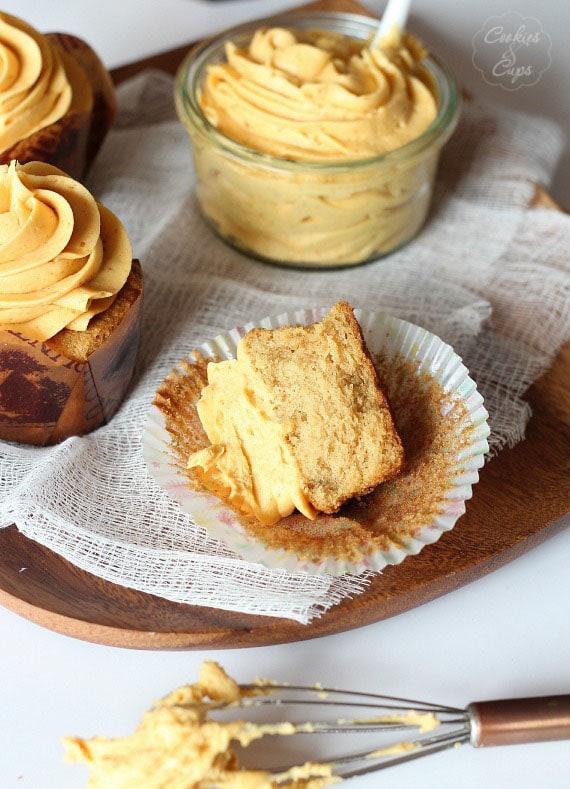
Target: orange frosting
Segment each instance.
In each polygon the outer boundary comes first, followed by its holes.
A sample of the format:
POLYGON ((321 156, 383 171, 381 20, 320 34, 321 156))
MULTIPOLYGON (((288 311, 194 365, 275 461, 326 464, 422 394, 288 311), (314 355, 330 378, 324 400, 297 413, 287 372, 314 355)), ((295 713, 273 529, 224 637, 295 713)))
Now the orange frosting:
POLYGON ((73 96, 73 90, 60 53, 52 47, 46 38, 25 22, 5 13, 0 13, 0 152, 6 150, 36 131, 59 120, 70 108, 73 96))
POLYGON ((132 263, 132 250, 126 230, 115 215, 96 201, 85 187, 60 170, 48 164, 33 162, 23 165, 13 161, 8 165, 0 165, 0 326, 19 332, 32 339, 45 340, 63 329, 84 330, 92 317, 109 306, 127 279, 132 263))
POLYGON ((253 515, 264 524, 270 525, 291 514, 296 508, 311 520, 318 514, 304 492, 298 468, 288 445, 283 439, 284 428, 275 417, 272 406, 263 390, 253 388, 251 381, 251 365, 247 357, 243 357, 238 343, 237 358, 208 365, 208 382, 197 404, 198 415, 212 445, 193 454, 188 461, 188 468, 200 467, 205 485, 212 491, 227 499, 240 510, 253 515))
POLYGON ((201 105, 208 120, 226 135, 247 146, 269 154, 298 161, 327 161, 373 157, 398 148, 423 134, 437 115, 437 99, 421 64, 426 52, 418 41, 409 35, 400 36, 397 29, 372 49, 363 41, 321 30, 291 30, 277 27, 257 30, 247 48, 240 48, 231 42, 226 45, 227 61, 209 67, 201 97, 201 105))

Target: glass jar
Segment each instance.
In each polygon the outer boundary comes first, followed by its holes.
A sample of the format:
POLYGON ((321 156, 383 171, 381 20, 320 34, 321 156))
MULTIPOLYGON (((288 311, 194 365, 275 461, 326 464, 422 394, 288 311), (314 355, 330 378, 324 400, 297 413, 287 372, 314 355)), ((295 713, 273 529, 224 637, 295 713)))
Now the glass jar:
POLYGON ((376 30, 377 21, 364 15, 322 12, 294 12, 235 27, 191 50, 178 70, 175 87, 175 99, 178 115, 190 134, 196 174, 196 193, 202 213, 218 235, 232 246, 249 255, 269 262, 298 267, 325 268, 357 265, 387 255, 413 238, 424 223, 430 204, 440 150, 455 128, 459 113, 459 99, 455 80, 444 64, 431 54, 422 61, 434 87, 438 108, 436 118, 419 137, 392 151, 378 156, 340 161, 296 161, 263 153, 236 142, 216 129, 205 117, 199 102, 200 88, 208 65, 225 60, 225 43, 232 40, 238 47, 246 47, 255 31, 262 26, 327 30, 364 41, 369 40, 376 30))

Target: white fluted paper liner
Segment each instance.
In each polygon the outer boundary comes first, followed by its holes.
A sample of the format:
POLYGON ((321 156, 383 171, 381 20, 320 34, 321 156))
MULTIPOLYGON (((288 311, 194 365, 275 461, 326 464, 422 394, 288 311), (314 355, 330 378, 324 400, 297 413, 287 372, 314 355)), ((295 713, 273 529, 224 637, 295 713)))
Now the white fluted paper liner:
MULTIPOLYGON (((387 565, 400 563, 408 556, 418 554, 425 545, 435 543, 443 533, 453 528, 465 509, 465 503, 471 496, 487 451, 489 430, 483 400, 461 359, 449 345, 423 328, 383 313, 354 309, 372 358, 383 356, 386 365, 403 359, 413 361, 416 371, 413 387, 426 388, 436 382, 446 395, 441 407, 450 411, 443 416, 451 418, 459 408, 463 416, 456 426, 458 441, 453 453, 449 483, 440 496, 437 515, 415 529, 413 535, 387 547, 362 556, 355 561, 327 556, 314 560, 307 560, 288 551, 274 549, 264 545, 244 528, 237 513, 217 497, 190 487, 186 471, 177 458, 163 414, 157 405, 151 405, 143 436, 143 454, 151 474, 158 483, 198 525, 203 526, 211 537, 221 540, 246 560, 271 568, 280 568, 293 572, 325 573, 337 576, 348 572, 358 574, 369 570, 380 571, 387 565)), ((238 342, 253 327, 273 328, 293 324, 305 325, 321 319, 327 310, 322 307, 317 309, 292 311, 241 326, 206 342, 196 350, 205 358, 234 359, 238 342)), ((171 372, 171 376, 184 376, 185 370, 182 362, 171 372)), ((191 354, 184 362, 192 364, 195 357, 191 354)))

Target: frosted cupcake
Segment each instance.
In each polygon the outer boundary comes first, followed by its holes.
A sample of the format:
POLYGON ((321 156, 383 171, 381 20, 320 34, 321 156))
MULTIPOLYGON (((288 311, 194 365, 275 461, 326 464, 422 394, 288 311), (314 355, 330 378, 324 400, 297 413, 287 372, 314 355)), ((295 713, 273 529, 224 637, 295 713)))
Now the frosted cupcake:
POLYGON ((99 58, 89 45, 77 37, 58 33, 43 35, 25 22, 13 16, 0 12, 0 57, 2 64, 0 79, 0 162, 7 163, 14 159, 22 163, 38 160, 55 165, 74 177, 81 178, 91 165, 114 119, 117 107, 113 86, 109 75, 99 58))
POLYGON ((143 277, 139 262, 133 259, 130 241, 122 222, 110 211, 99 203, 84 186, 56 167, 38 161, 23 165, 13 162, 0 166, 0 439, 40 445, 53 444, 73 435, 86 433, 111 419, 124 397, 133 372, 140 331, 143 288, 143 277))

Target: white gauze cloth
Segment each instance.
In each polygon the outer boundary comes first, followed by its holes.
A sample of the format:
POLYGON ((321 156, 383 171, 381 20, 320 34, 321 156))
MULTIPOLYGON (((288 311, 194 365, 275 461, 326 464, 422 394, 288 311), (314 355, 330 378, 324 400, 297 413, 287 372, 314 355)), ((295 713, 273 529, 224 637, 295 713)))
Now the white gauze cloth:
POLYGON ((243 323, 297 308, 328 307, 340 298, 366 310, 382 310, 425 327, 452 345, 463 358, 484 397, 491 424, 490 454, 523 438, 530 411, 523 398, 530 384, 547 368, 559 346, 570 337, 570 218, 555 210, 530 207, 537 183, 547 186, 563 145, 561 131, 546 119, 494 110, 468 102, 455 135, 444 149, 430 219, 417 239, 387 258, 365 266, 335 271, 286 270, 249 259, 221 243, 200 217, 193 193, 193 171, 188 134, 174 115, 171 77, 151 70, 120 86, 118 117, 87 183, 92 192, 122 219, 145 273, 145 298, 143 335, 137 370, 128 397, 110 424, 85 437, 73 438, 53 448, 33 448, 0 443, 0 527, 15 524, 21 532, 89 572, 113 582, 184 603, 308 622, 336 603, 367 588, 369 575, 332 577, 267 569, 243 560, 192 522, 149 476, 142 456, 141 437, 147 411, 159 384, 179 360, 204 341, 243 323))

